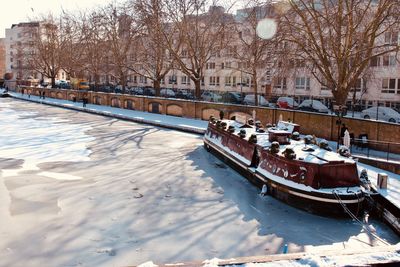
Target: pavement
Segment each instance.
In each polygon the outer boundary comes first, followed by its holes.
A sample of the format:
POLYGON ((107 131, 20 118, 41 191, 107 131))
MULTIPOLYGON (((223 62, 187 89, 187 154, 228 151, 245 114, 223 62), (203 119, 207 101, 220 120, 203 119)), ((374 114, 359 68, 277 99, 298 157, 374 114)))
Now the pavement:
POLYGON ((165 115, 138 111, 100 105, 88 104, 84 108, 82 102, 73 102, 66 100, 50 98, 46 97, 44 100, 38 96, 22 94, 14 92, 10 92, 13 98, 54 106, 86 112, 120 119, 162 127, 198 134, 204 134, 207 128, 208 121, 165 115))

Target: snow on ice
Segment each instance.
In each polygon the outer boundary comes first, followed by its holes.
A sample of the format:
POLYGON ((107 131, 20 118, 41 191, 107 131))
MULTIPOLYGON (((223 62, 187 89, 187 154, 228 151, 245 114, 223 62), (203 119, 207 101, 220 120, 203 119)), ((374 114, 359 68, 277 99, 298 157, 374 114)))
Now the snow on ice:
MULTIPOLYGON (((288 244, 289 252, 314 252, 337 249, 354 249, 385 245, 353 221, 319 217, 288 206, 268 196, 260 198, 258 190, 230 168, 215 168, 224 164, 202 148, 202 136, 195 135, 68 110, 3 98, 0 102, 0 217, 0 266, 110 266, 133 265, 152 261, 158 263, 181 262, 205 259, 238 257, 281 253, 284 244, 288 244)), ((388 227, 377 221, 370 220, 369 224, 375 228, 377 236, 391 244, 396 244, 400 240, 388 227)))

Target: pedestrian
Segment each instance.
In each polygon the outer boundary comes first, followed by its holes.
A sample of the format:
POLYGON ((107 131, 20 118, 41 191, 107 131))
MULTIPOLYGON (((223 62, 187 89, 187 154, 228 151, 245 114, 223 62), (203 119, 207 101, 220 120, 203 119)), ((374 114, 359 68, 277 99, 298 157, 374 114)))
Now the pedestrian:
POLYGON ((83 107, 86 107, 87 101, 87 99, 85 98, 82 99, 83 105, 83 107))
POLYGON ((21 92, 22 96, 24 96, 24 89, 22 89, 21 92))
POLYGON ((43 91, 42 96, 43 99, 45 99, 45 91, 43 91))

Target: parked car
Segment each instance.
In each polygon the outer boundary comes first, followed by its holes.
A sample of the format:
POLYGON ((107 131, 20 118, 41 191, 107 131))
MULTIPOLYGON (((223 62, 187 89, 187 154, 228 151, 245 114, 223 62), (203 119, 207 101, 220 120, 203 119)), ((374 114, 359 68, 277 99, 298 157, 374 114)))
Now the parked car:
POLYGON ((205 91, 201 96, 202 100, 210 102, 220 102, 222 98, 221 95, 218 94, 213 92, 207 91, 205 91))
POLYGON ((310 99, 306 99, 308 100, 305 100, 299 105, 297 109, 299 110, 313 112, 324 113, 328 114, 329 113, 329 109, 321 102, 317 100, 310 99))
POLYGON ((194 99, 194 98, 193 94, 189 91, 184 90, 180 90, 177 92, 175 97, 181 99, 194 99))
POLYGON ((143 90, 143 95, 150 96, 155 96, 155 89, 151 87, 145 87, 143 90))
POLYGON ((241 94, 237 92, 226 92, 221 95, 222 99, 220 100, 225 103, 242 104, 243 102, 241 94))
POLYGON ((122 93, 122 88, 123 90, 122 85, 117 85, 116 87, 115 85, 114 92, 117 93, 122 93))
POLYGON ((292 109, 296 108, 299 104, 291 97, 279 97, 277 100, 277 107, 281 108, 292 109))
POLYGON ((143 95, 144 93, 144 89, 139 87, 132 87, 131 89, 131 93, 135 95, 143 95))
MULTIPOLYGON (((247 94, 243 100, 243 104, 248 105, 255 105, 255 95, 253 94, 247 94)), ((269 102, 263 97, 264 96, 258 95, 258 105, 261 106, 269 106, 269 102)))
POLYGON ((176 96, 175 92, 171 89, 163 88, 165 89, 161 89, 160 91, 160 95, 164 97, 174 97, 176 96))
POLYGON ((55 83, 56 87, 66 89, 71 88, 69 82, 65 80, 56 80, 55 83))
POLYGON ((388 107, 372 107, 367 109, 366 109, 361 112, 361 117, 365 119, 373 119, 382 120, 394 123, 400 123, 400 113, 388 107))

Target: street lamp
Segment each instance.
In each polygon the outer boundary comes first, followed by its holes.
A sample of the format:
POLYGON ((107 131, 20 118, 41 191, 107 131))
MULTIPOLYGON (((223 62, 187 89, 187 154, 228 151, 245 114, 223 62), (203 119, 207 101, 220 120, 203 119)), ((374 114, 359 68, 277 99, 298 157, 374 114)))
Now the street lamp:
POLYGON ((333 110, 338 117, 338 120, 336 121, 336 125, 338 125, 337 142, 337 149, 339 149, 339 144, 341 136, 340 135, 341 132, 340 131, 342 123, 342 119, 347 113, 347 107, 344 105, 333 105, 333 110))

